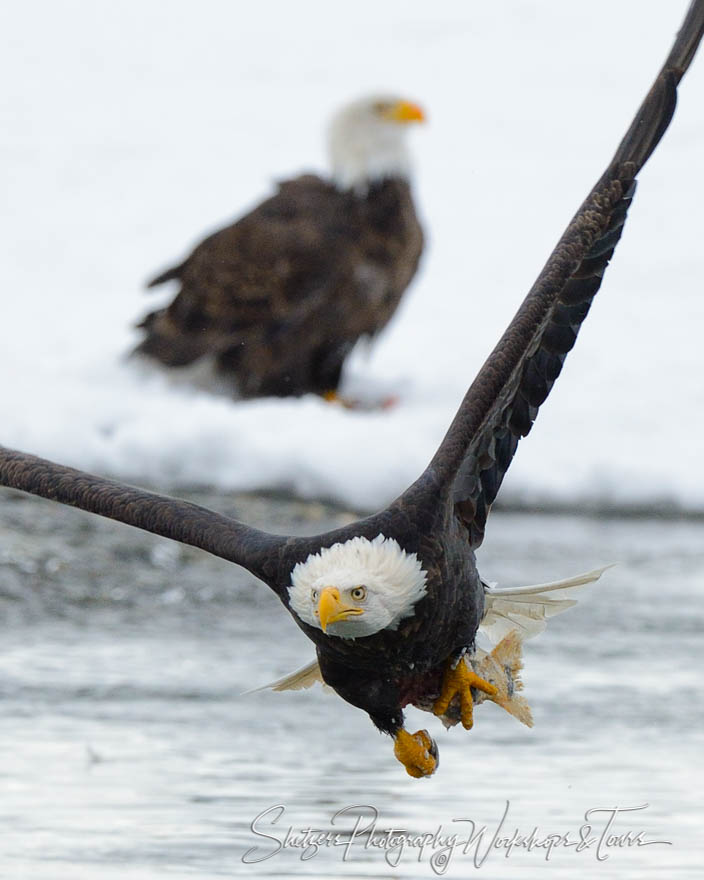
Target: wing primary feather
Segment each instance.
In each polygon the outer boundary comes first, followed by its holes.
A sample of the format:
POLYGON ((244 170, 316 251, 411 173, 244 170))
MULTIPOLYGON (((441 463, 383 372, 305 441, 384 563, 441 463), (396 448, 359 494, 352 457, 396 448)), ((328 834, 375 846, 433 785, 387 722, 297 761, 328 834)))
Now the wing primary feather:
POLYGON ((631 126, 624 137, 613 159, 613 164, 632 162, 640 169, 650 156, 662 137, 673 116, 677 99, 677 86, 691 63, 704 33, 704 1, 692 0, 671 50, 659 75, 645 99, 631 126))

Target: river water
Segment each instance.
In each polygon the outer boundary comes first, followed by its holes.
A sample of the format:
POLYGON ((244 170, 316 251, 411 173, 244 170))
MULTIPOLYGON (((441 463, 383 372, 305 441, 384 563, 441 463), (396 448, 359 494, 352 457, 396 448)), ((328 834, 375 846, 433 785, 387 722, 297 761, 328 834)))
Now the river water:
MULTIPOLYGON (((203 553, 65 508, 4 490, 0 496, 0 605, 3 633, 0 661, 0 834, 0 877, 63 880, 75 878, 262 877, 497 877, 701 878, 704 730, 702 719, 704 588, 704 523, 690 520, 628 519, 494 512, 479 563, 485 579, 508 585, 546 581, 617 561, 581 602, 526 646, 525 693, 533 708, 535 727, 527 730, 491 703, 477 708, 475 730, 444 730, 433 717, 412 711, 410 729, 427 726, 438 740, 442 763, 433 779, 411 780, 393 758, 390 740, 376 733, 366 716, 320 688, 289 694, 241 694, 310 660, 312 649, 274 597, 245 572, 203 553)), ((199 494, 188 497, 275 531, 315 532, 345 522, 350 515, 315 504, 199 494)))

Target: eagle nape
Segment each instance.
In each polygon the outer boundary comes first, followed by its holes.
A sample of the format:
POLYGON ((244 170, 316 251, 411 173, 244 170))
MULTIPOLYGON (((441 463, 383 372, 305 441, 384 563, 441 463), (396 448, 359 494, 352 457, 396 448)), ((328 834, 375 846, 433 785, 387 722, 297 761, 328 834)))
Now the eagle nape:
POLYGON ((528 434, 575 341, 617 245, 635 192, 636 176, 661 139, 674 113, 678 85, 704 35, 704 0, 693 0, 667 59, 606 170, 578 210, 507 329, 472 383, 435 455, 422 475, 384 510, 341 528, 309 538, 272 535, 193 504, 131 487, 12 450, 0 448, 0 484, 58 501, 197 547, 248 569, 274 591, 301 629, 315 645, 316 656, 312 663, 271 685, 277 690, 297 689, 322 680, 347 702, 365 711, 379 730, 392 736, 396 756, 412 777, 429 777, 437 767, 437 749, 427 731, 407 732, 403 709, 410 705, 440 717, 445 726, 472 726, 475 707, 489 698, 529 727, 532 723, 529 707, 520 695, 521 643, 544 629, 548 618, 575 605, 574 592, 600 578, 604 568, 552 583, 516 588, 495 588, 482 581, 474 555, 483 540, 489 512, 522 437, 528 434), (479 628, 497 645, 487 654, 475 645, 479 628))

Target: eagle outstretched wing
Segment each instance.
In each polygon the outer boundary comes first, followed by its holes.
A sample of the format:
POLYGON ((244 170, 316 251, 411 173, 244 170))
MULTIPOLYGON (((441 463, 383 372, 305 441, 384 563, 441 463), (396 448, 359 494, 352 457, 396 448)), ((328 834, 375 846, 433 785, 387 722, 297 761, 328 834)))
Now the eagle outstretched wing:
POLYGON ((48 461, 32 455, 0 446, 0 485, 13 488, 97 514, 204 550, 219 557, 242 566, 267 583, 277 592, 279 560, 290 539, 258 530, 233 519, 195 504, 133 487, 48 461))
POLYGON ((515 452, 520 438, 527 435, 575 340, 620 237, 636 185, 635 178, 668 127, 676 106, 677 86, 692 59, 704 32, 704 0, 694 0, 668 57, 609 166, 573 218, 528 295, 470 387, 442 443, 424 474, 409 492, 432 492, 438 497, 452 496, 457 514, 468 530, 470 544, 474 547, 481 545, 488 513, 515 452))

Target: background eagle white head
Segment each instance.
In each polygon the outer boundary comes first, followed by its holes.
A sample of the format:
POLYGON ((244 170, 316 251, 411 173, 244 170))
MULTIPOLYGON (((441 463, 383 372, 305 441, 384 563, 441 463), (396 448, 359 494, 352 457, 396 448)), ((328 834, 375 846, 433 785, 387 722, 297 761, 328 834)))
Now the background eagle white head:
POLYGON ((334 181, 342 189, 366 190, 370 182, 390 177, 408 178, 410 171, 410 161, 406 141, 409 124, 424 121, 425 114, 418 104, 397 96, 385 95, 376 95, 359 99, 344 106, 332 119, 328 134, 328 147, 334 181))

